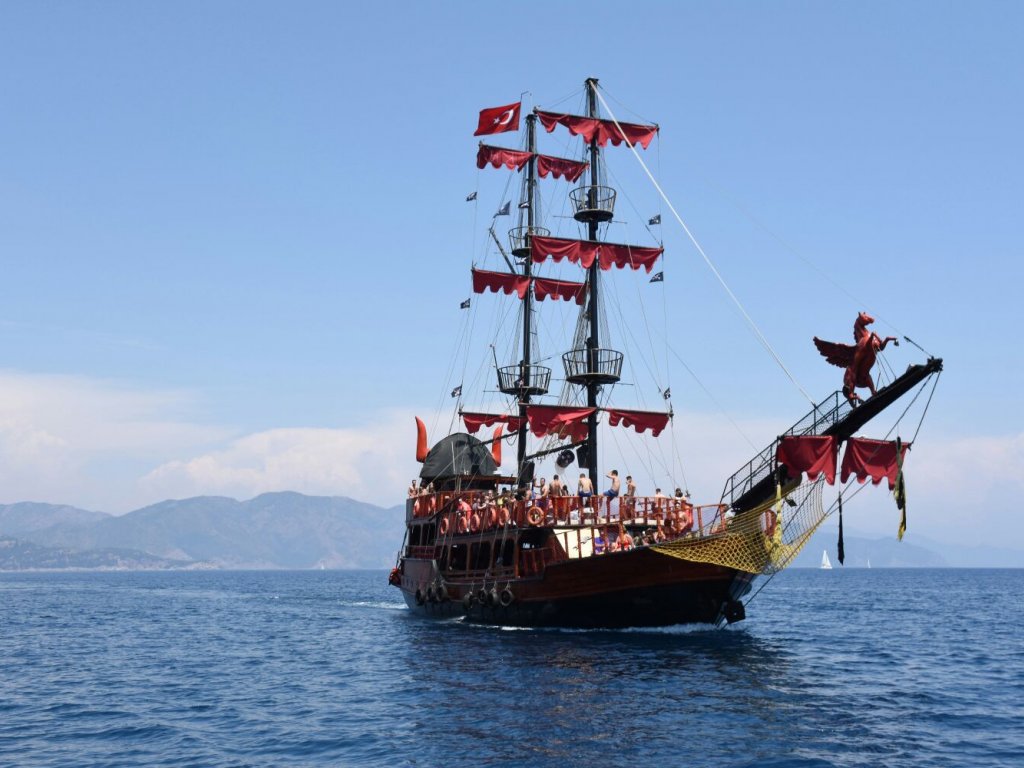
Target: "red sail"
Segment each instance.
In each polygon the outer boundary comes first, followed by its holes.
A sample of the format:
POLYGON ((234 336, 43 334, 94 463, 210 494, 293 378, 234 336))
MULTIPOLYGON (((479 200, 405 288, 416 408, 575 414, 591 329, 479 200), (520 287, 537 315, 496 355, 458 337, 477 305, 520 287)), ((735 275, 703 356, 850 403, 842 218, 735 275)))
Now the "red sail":
POLYGON ((511 295, 514 291, 520 299, 524 298, 529 287, 529 278, 518 274, 487 271, 472 268, 473 287, 474 293, 483 293, 487 288, 493 292, 501 291, 507 295, 511 295))
POLYGON ((589 167, 589 163, 543 155, 537 155, 537 172, 544 179, 550 172, 555 179, 564 177, 570 182, 576 182, 589 167))
POLYGON ((558 124, 564 125, 572 135, 580 135, 587 143, 596 139, 598 145, 604 147, 609 141, 615 146, 619 146, 624 139, 633 145, 639 144, 645 150, 659 130, 657 125, 646 125, 620 122, 617 126, 614 121, 534 110, 545 128, 550 134, 558 124))
POLYGON ((471 433, 476 433, 482 427, 488 427, 499 423, 507 425, 510 432, 518 432, 522 421, 516 416, 471 412, 462 412, 462 416, 467 429, 471 433))
POLYGON ((588 270, 597 258, 602 270, 609 270, 614 266, 620 268, 628 266, 635 270, 643 267, 649 274, 664 249, 659 247, 644 247, 584 241, 553 237, 543 237, 534 235, 531 240, 532 248, 532 259, 534 263, 543 263, 549 255, 556 263, 566 257, 571 263, 576 263, 588 270))
POLYGON ((477 167, 483 170, 489 162, 494 168, 499 168, 503 165, 510 169, 521 170, 529 161, 533 155, 529 152, 487 145, 481 143, 478 150, 477 161, 477 167))
POLYGON ((563 438, 568 438, 575 442, 579 442, 587 437, 587 419, 597 409, 586 407, 529 405, 527 409, 527 416, 530 428, 535 436, 556 435, 563 438))
POLYGON ((609 417, 609 426, 619 426, 620 420, 625 427, 634 427, 637 433, 642 433, 647 429, 651 429, 652 436, 657 437, 667 425, 670 415, 666 413, 606 408, 605 410, 609 417))
POLYGON ((581 283, 541 278, 535 278, 534 283, 534 291, 537 299, 542 301, 550 295, 553 299, 574 300, 579 305, 583 305, 586 297, 585 284, 581 283))
MULTIPOLYGON (((861 438, 849 438, 847 442, 841 469, 841 481, 845 483, 851 474, 855 475, 861 484, 869 477, 876 486, 884 478, 888 479, 889 490, 894 490, 898 469, 895 442, 883 441, 861 438)), ((902 443, 901 461, 910 445, 910 443, 902 443)))
POLYGON ((806 472, 809 480, 813 481, 823 472, 828 484, 834 484, 837 459, 837 444, 833 436, 787 436, 780 439, 777 451, 777 459, 779 463, 785 465, 793 477, 806 472))

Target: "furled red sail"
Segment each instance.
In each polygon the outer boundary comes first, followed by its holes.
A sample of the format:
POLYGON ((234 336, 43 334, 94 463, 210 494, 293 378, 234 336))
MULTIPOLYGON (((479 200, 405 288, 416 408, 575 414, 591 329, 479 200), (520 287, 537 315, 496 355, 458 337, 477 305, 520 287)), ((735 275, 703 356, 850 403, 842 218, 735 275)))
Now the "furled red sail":
POLYGON ((527 416, 530 428, 535 436, 556 435, 577 442, 583 440, 587 437, 587 419, 597 409, 585 407, 537 405, 528 405, 527 410, 527 416))
POLYGON ((619 426, 620 420, 624 427, 633 427, 637 433, 643 433, 647 428, 651 430, 652 436, 657 437, 667 425, 669 420, 669 414, 658 412, 604 408, 609 417, 609 426, 619 426))
POLYGON ((482 427, 489 427, 495 424, 505 424, 508 428, 509 432, 517 432, 522 424, 519 416, 503 415, 465 411, 461 413, 467 429, 470 433, 476 433, 482 427))
MULTIPOLYGON (((889 490, 894 490, 899 466, 897 462, 897 443, 893 441, 883 441, 864 438, 849 438, 847 442, 841 469, 841 481, 845 483, 851 474, 855 475, 861 484, 869 477, 876 486, 884 478, 888 479, 889 490)), ((911 443, 902 443, 900 461, 904 456, 911 443)))
POLYGON ((495 168, 499 168, 503 165, 510 169, 521 170, 529 161, 533 155, 532 152, 509 149, 480 143, 478 151, 477 160, 477 168, 484 169, 488 163, 495 168))
POLYGON ((543 237, 534 235, 531 239, 531 257, 534 263, 543 263, 549 256, 556 262, 566 259, 588 270, 596 258, 602 270, 608 271, 614 266, 620 268, 628 266, 635 270, 643 268, 650 274, 655 263, 664 250, 660 247, 645 247, 585 241, 554 237, 543 237))
POLYGON ((838 447, 835 438, 831 436, 786 436, 780 439, 777 451, 777 461, 789 469, 793 476, 797 477, 805 471, 809 480, 814 481, 823 472, 827 483, 834 484, 835 480, 838 447))
POLYGON ((544 155, 537 155, 537 172, 544 179, 549 173, 556 179, 563 177, 570 182, 575 182, 583 175, 590 163, 544 155))
POLYGON ((553 299, 560 299, 568 301, 573 300, 579 305, 583 305, 586 297, 586 286, 582 283, 542 278, 535 278, 534 283, 534 292, 538 300, 543 300, 549 296, 553 299))
POLYGON ((616 121, 534 110, 544 127, 550 134, 558 124, 564 125, 572 135, 579 135, 588 143, 595 139, 599 146, 604 147, 609 141, 615 146, 619 146, 624 140, 633 145, 639 144, 645 150, 659 130, 658 125, 646 125, 620 122, 616 125, 616 121))
POLYGON ((557 179, 563 177, 570 182, 576 182, 589 167, 589 163, 568 159, 494 146, 481 143, 478 148, 477 167, 483 169, 489 164, 495 168, 506 167, 511 170, 521 171, 533 156, 537 158, 537 172, 543 179, 550 175, 557 179))
POLYGON ((488 289, 494 292, 501 291, 507 295, 511 295, 514 291, 520 299, 524 298, 529 287, 529 278, 519 274, 487 271, 472 268, 473 289, 475 293, 482 293, 488 289))

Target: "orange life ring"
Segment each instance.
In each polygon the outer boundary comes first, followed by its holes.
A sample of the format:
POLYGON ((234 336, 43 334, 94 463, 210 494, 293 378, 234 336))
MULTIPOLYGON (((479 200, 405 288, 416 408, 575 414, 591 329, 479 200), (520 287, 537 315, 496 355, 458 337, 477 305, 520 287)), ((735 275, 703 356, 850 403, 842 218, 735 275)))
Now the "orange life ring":
POLYGON ((457 532, 461 534, 465 534, 468 530, 469 526, 469 515, 462 515, 457 518, 456 528, 457 532))
POLYGON ((532 526, 539 526, 543 521, 544 516, 542 510, 536 506, 532 506, 527 513, 527 522, 532 526))
POLYGON ((493 528, 497 526, 499 518, 498 511, 493 507, 489 507, 487 514, 487 528, 493 528))
POLYGON ((511 519, 511 512, 508 506, 504 506, 501 511, 500 519, 503 526, 507 526, 511 519))
POLYGON ((469 521, 469 525, 470 531, 475 533, 480 530, 481 522, 481 518, 480 513, 474 512, 469 521))
POLYGON ((450 528, 449 515, 444 515, 441 519, 439 525, 439 533, 443 536, 447 534, 450 528))

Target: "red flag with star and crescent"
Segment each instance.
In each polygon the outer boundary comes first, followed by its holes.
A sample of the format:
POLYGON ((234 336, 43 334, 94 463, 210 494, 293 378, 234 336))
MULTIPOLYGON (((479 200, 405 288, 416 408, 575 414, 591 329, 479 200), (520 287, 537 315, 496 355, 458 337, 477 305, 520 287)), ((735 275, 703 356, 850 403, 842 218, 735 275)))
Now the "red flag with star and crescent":
POLYGON ((488 135, 511 131, 517 131, 519 127, 521 101, 508 105, 485 109, 480 111, 479 125, 473 136, 488 135))

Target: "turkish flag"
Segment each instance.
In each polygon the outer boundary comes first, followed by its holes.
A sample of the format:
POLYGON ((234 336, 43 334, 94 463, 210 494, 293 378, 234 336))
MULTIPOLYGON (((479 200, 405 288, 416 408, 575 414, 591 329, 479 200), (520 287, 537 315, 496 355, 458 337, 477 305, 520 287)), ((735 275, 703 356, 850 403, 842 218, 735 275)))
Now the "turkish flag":
POLYGON ((496 134, 509 131, 518 131, 519 125, 521 102, 508 105, 485 109, 480 111, 479 125, 473 136, 496 134))

